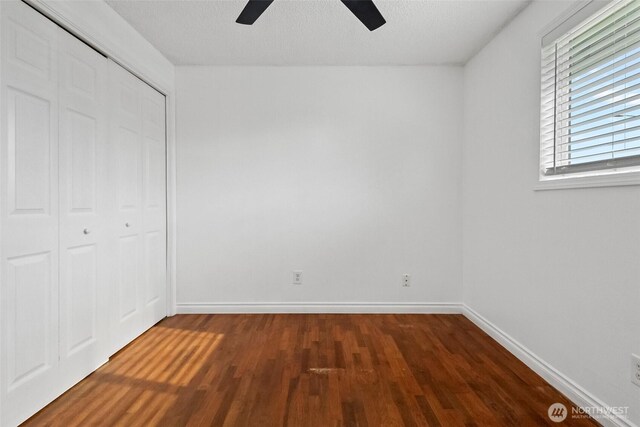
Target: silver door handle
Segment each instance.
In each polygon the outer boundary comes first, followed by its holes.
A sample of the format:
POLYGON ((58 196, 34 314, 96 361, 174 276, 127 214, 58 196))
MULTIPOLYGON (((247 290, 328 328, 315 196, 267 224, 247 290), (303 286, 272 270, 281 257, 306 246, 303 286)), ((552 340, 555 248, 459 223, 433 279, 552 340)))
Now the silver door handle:
POLYGON ((84 228, 83 230, 83 234, 88 235, 90 232, 91 231, 87 228, 84 228))

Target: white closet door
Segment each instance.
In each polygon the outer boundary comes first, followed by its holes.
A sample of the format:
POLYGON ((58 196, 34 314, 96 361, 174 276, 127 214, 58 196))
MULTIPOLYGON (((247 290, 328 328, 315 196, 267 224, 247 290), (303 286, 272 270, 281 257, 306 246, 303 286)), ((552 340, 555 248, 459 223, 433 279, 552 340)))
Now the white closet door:
POLYGON ((55 25, 21 1, 0 1, 1 36, 0 135, 0 356, 0 425, 12 426, 21 423, 104 362, 106 358, 166 315, 165 120, 164 96, 55 25))
POLYGON ((114 321, 113 351, 117 351, 166 315, 166 264, 165 185, 164 178, 165 162, 164 97, 114 62, 109 61, 111 103, 110 112, 111 133, 110 137, 113 163, 116 211, 114 217, 116 265, 114 321))
POLYGON ((19 423, 53 399, 60 391, 58 387, 58 180, 58 115, 57 94, 58 88, 56 43, 58 32, 57 26, 20 2, 2 1, 2 63, 0 160, 1 186, 0 194, 1 260, 1 313, 2 317, 1 382, 2 416, 0 424, 10 426, 19 423))
POLYGON ((107 59, 85 44, 59 28, 58 44, 59 70, 59 133, 60 290, 60 363, 66 384, 70 386, 86 376, 106 361, 109 349, 107 344, 109 337, 109 296, 110 257, 108 221, 109 212, 107 146, 107 59))

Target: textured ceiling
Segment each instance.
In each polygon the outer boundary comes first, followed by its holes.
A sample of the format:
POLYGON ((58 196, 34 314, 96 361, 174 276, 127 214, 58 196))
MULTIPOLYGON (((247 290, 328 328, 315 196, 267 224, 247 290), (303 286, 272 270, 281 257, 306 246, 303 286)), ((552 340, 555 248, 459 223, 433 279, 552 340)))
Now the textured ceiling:
POLYGON ((370 33, 339 0, 275 0, 253 26, 236 24, 235 20, 244 6, 245 0, 106 0, 110 5, 170 60, 177 65, 370 65, 463 64, 527 4, 529 0, 377 0, 376 4, 388 23, 370 33))

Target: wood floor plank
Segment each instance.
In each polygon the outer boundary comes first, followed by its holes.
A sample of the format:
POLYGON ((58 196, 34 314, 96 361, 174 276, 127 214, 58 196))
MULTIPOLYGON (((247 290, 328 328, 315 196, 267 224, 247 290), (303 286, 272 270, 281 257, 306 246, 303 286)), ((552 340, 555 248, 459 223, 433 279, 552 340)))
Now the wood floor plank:
MULTIPOLYGON (((556 425, 547 416, 548 406, 559 401, 571 409, 572 403, 462 315, 257 314, 253 315, 179 315, 164 320, 112 357, 110 361, 26 422, 26 426, 273 426, 362 426, 521 426, 556 425)), ((570 413, 563 425, 598 426, 593 419, 572 419, 570 413)))

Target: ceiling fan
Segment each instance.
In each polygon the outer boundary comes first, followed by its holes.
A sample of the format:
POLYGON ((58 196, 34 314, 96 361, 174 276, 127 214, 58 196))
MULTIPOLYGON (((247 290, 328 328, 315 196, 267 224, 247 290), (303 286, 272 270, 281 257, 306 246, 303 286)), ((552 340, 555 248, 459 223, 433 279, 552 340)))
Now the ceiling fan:
MULTIPOLYGON (((371 32, 386 23, 384 18, 375 5, 372 0, 340 0, 371 32)), ((238 23, 248 25, 252 25, 271 4, 274 0, 249 0, 236 21, 238 23)))

